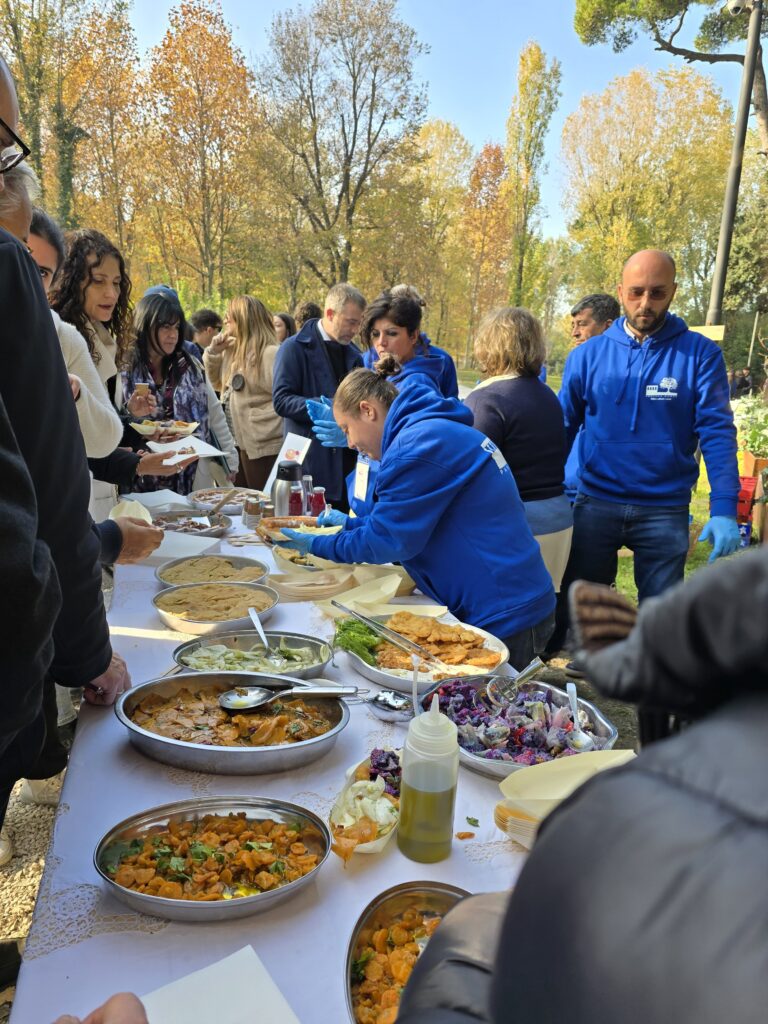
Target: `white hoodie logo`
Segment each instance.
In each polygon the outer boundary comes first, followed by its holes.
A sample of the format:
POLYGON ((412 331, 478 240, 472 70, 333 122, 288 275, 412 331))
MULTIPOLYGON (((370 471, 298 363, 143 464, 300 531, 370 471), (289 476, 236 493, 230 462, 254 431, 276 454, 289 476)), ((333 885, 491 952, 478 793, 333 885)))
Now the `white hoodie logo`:
POLYGON ((481 444, 481 448, 490 455, 500 471, 504 471, 507 467, 506 460, 501 452, 490 439, 484 438, 481 444))
POLYGON ((657 384, 651 384, 646 386, 645 396, 649 399, 654 400, 670 400, 678 397, 678 381, 672 377, 665 377, 657 384))

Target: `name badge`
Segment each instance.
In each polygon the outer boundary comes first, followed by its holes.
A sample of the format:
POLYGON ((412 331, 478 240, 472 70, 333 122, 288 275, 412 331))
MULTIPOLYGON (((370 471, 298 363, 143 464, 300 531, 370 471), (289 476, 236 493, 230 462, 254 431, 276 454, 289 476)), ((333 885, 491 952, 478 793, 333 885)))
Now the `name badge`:
POLYGON ((359 457, 356 467, 353 494, 355 499, 362 501, 366 499, 367 494, 370 466, 368 460, 359 457))

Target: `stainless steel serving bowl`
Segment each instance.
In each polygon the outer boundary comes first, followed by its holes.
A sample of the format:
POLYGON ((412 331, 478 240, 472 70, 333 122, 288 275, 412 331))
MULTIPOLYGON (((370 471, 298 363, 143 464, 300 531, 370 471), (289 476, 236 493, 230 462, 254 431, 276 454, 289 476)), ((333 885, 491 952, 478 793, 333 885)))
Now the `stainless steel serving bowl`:
MULTIPOLYGON (((271 645, 278 646, 282 640, 290 648, 310 647, 316 653, 317 663, 302 669, 290 669, 290 675, 295 678, 309 679, 321 676, 332 657, 332 650, 330 644, 318 638, 297 633, 266 631, 266 636, 271 645)), ((185 642, 174 650, 173 657, 177 665, 187 672, 198 671, 184 663, 183 658, 211 645, 222 645, 235 650, 248 650, 261 643, 254 630, 242 632, 224 633, 185 642)))
POLYGON ((211 922, 237 919, 270 909, 280 902, 289 899, 313 880, 330 853, 331 837, 327 825, 309 810, 288 802, 257 797, 206 797, 165 804, 126 818, 107 832, 98 843, 94 853, 94 866, 109 892, 133 910, 166 919, 185 922, 192 921, 211 922), (163 830, 171 822, 181 822, 198 819, 208 814, 223 815, 243 813, 250 818, 280 822, 300 822, 316 831, 317 866, 309 873, 276 889, 250 896, 207 902, 170 899, 132 891, 116 883, 102 866, 105 850, 113 843, 123 838, 137 838, 148 832, 163 830))
MULTIPOLYGON (((175 586, 186 585, 167 581, 163 576, 169 569, 187 562, 212 558, 227 559, 236 569, 247 568, 259 569, 260 575, 247 583, 260 583, 268 576, 270 569, 262 562, 248 557, 217 554, 204 554, 194 556, 187 556, 167 561, 156 568, 154 576, 162 587, 167 589, 175 586)), ((206 581, 209 582, 245 582, 243 581, 215 580, 206 581)))
POLYGON ((131 715, 144 698, 153 693, 165 698, 173 696, 184 688, 212 687, 222 692, 238 686, 256 685, 283 688, 293 685, 303 687, 310 685, 307 681, 292 677, 252 673, 223 672, 215 673, 197 673, 191 672, 152 680, 136 686, 122 694, 115 706, 115 714, 127 730, 130 742, 146 756, 177 768, 215 774, 247 775, 283 772, 312 763, 330 752, 349 720, 349 711, 343 700, 315 699, 307 702, 321 708, 334 724, 328 732, 320 736, 290 744, 255 747, 211 746, 176 740, 145 730, 131 720, 131 715))
POLYGON ((370 925, 375 916, 379 915, 383 918, 391 918, 410 909, 426 911, 444 916, 459 902, 470 893, 460 888, 444 883, 433 881, 415 881, 400 884, 384 891, 374 898, 363 910, 352 932, 345 962, 345 992, 348 1012, 351 1022, 355 1024, 355 1018, 352 1001, 352 965, 355 958, 355 952, 361 932, 370 925))
MULTIPOLYGON (((171 532, 178 532, 186 536, 221 537, 232 527, 232 520, 229 516, 219 513, 207 516, 211 522, 210 528, 200 531, 175 531, 165 526, 171 532)), ((153 516, 153 524, 156 518, 167 520, 179 520, 206 514, 199 510, 188 508, 180 511, 176 510, 165 511, 155 508, 153 516)))
POLYGON ((206 635, 212 633, 229 632, 254 628, 248 616, 218 621, 195 620, 182 617, 159 607, 158 602, 163 598, 178 591, 207 586, 236 587, 245 587, 251 589, 254 594, 266 594, 272 603, 258 613, 262 623, 268 621, 279 601, 279 596, 276 590, 263 584, 219 582, 187 584, 166 587, 151 599, 160 618, 167 627, 178 632, 196 635, 206 635))
MULTIPOLYGON (((494 779, 505 779, 509 774, 528 766, 510 761, 490 760, 466 750, 459 746, 459 761, 470 769, 494 779)), ((579 708, 585 711, 592 726, 598 749, 607 750, 613 747, 618 737, 618 730, 593 703, 578 697, 579 708)), ((550 694, 555 706, 568 706, 569 700, 566 692, 552 685, 536 680, 532 680, 521 685, 519 689, 526 693, 541 691, 550 694)), ((495 678, 499 678, 507 686, 510 682, 509 677, 479 676, 457 677, 462 684, 468 684, 477 690, 483 689, 495 678)), ((453 680, 445 679, 435 685, 421 697, 422 708, 427 709, 433 695, 440 687, 453 680)))

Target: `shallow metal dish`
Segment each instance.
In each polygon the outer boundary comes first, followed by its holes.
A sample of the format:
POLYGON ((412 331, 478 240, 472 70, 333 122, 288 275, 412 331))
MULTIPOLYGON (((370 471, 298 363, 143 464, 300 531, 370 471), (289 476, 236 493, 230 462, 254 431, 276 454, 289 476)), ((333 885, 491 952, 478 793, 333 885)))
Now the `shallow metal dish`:
POLYGON ((355 951, 361 933, 378 911, 393 916, 400 914, 411 908, 423 911, 429 911, 444 916, 459 902, 471 893, 460 888, 444 883, 433 881, 415 881, 400 884, 384 891, 374 898, 363 910, 352 932, 345 962, 345 994, 350 1021, 355 1024, 355 1018, 352 1004, 351 981, 351 974, 355 951))
POLYGON ((206 797, 165 804, 127 818, 108 831, 99 842, 94 853, 94 865, 108 891, 127 906, 139 912, 171 920, 211 922, 238 919, 270 909, 281 901, 289 899, 313 880, 330 853, 331 837, 326 824, 310 811, 293 803, 256 797, 206 797), (308 874, 277 889, 250 896, 209 902, 177 900, 135 892, 117 884, 101 866, 104 850, 128 831, 132 839, 158 826, 166 827, 171 820, 179 822, 197 819, 207 814, 225 815, 242 812, 253 819, 283 822, 296 821, 317 829, 318 865, 308 874))
MULTIPOLYGON (((266 631, 265 635, 271 644, 276 646, 284 639, 288 647, 294 648, 311 647, 317 652, 317 663, 303 669, 291 669, 290 674, 293 678, 311 679, 322 675, 332 656, 330 644, 317 638, 297 633, 266 631)), ((173 653, 174 662, 187 672, 199 671, 185 664, 182 659, 185 654, 193 654, 200 649, 214 644, 221 645, 234 649, 244 649, 248 650, 261 643, 254 630, 243 632, 235 632, 215 635, 201 639, 188 641, 176 648, 173 653)))
MULTIPOLYGON (((383 669, 368 664, 355 653, 336 648, 348 657, 355 669, 366 678, 384 687, 408 694, 412 693, 412 674, 410 670, 399 676, 394 671, 383 669)), ((498 638, 480 628, 456 621, 449 614, 435 618, 436 622, 452 625, 457 625, 478 634, 484 638, 484 646, 500 653, 500 662, 486 673, 492 674, 508 661, 510 651, 498 638)), ((436 681, 425 673, 420 673, 418 687, 419 693, 425 693, 434 687, 436 681)), ((370 616, 377 622, 386 623, 391 616, 370 616)), ((473 678, 477 675, 484 675, 481 668, 465 678, 473 678)), ((418 606, 414 604, 413 613, 419 615, 418 606)))
MULTIPOLYGON (((228 515, 216 514, 209 516, 211 523, 211 528, 201 531, 193 531, 183 530, 175 531, 171 530, 168 532, 176 532, 186 536, 221 537, 232 527, 232 520, 228 515)), ((190 518, 194 518, 200 510, 189 508, 184 511, 175 510, 165 512, 158 509, 153 510, 153 524, 157 518, 168 520, 178 520, 190 518)))
MULTIPOLYGON (((528 766, 508 761, 488 760, 464 749, 459 746, 459 761, 468 768, 493 779, 504 779, 514 772, 528 766)), ((577 697, 579 707, 585 711, 593 727, 595 739, 601 741, 596 749, 607 750, 613 748, 618 737, 618 730, 593 703, 577 697)), ((552 701, 555 706, 568 706, 569 700, 566 692, 552 685, 536 680, 531 680, 518 688, 525 692, 543 691, 552 695, 552 701)), ((461 677, 462 683, 467 683, 479 690, 484 688, 493 676, 461 677)), ((450 680, 443 680, 432 687, 422 698, 422 707, 426 708, 432 695, 438 688, 450 680)), ((507 686, 510 681, 508 677, 504 677, 503 682, 507 686)))
POLYGON ((132 721, 130 716, 141 701, 152 692, 170 698, 184 688, 213 687, 223 692, 238 686, 259 685, 284 689, 291 686, 304 687, 311 685, 308 681, 293 677, 251 673, 223 672, 216 673, 190 672, 144 682, 123 693, 115 705, 115 714, 127 730, 131 744, 148 757, 177 768, 215 774, 245 775, 284 772, 307 765, 329 753, 349 721, 350 713, 344 701, 317 699, 307 702, 320 707, 334 723, 330 731, 318 737, 291 744, 256 747, 209 746, 171 739, 144 729, 132 721))
MULTIPOLYGON (((194 507, 203 510, 211 510, 226 493, 233 489, 230 487, 210 487, 191 492, 188 497, 194 507), (198 497, 202 494, 216 492, 217 496, 206 500, 198 497)), ((225 504, 219 511, 231 515, 241 515, 243 510, 243 501, 233 499, 225 504)), ((237 487, 237 493, 269 500, 265 493, 254 489, 243 487, 237 487)))
POLYGON ((195 635, 205 635, 213 633, 229 632, 254 628, 249 616, 218 621, 191 620, 164 610, 158 606, 159 599, 174 592, 202 586, 228 586, 247 587, 255 593, 267 594, 273 603, 258 613, 262 623, 268 621, 279 601, 279 596, 276 590, 263 584, 219 582, 221 583, 202 583, 168 586, 153 597, 152 602, 158 615, 166 626, 172 630, 183 633, 195 635))
MULTIPOLYGON (((230 562, 235 568, 247 568, 254 567, 259 569, 261 573, 260 577, 246 582, 260 583, 268 576, 270 571, 268 566, 258 560, 243 556, 237 556, 226 554, 204 554, 195 556, 185 556, 162 563, 155 571, 155 577, 163 588, 185 585, 166 581, 163 575, 171 568, 186 562, 209 558, 223 558, 230 562)), ((245 582, 243 581, 211 580, 210 582, 245 582)))

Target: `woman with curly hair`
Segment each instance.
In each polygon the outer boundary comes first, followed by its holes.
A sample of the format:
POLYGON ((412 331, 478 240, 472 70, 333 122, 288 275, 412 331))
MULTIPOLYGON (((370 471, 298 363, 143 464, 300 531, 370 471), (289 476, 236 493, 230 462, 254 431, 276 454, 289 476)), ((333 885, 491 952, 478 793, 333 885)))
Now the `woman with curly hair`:
MULTIPOLYGON (((50 304, 63 321, 74 325, 85 340, 100 377, 116 410, 122 413, 123 399, 118 363, 128 340, 131 318, 130 296, 131 284, 121 253, 103 234, 93 229, 83 229, 69 233, 66 238, 67 251, 49 294, 50 304)), ((164 466, 165 455, 142 451, 132 452, 119 448, 103 459, 88 459, 94 478, 92 512, 97 521, 106 517, 116 501, 115 484, 124 492, 135 489, 138 474, 174 476, 189 463, 164 466)), ((129 414, 139 418, 154 414, 157 405, 153 396, 133 395, 127 405, 129 414)), ((126 433, 122 443, 132 445, 138 440, 134 432, 126 433)))
MULTIPOLYGON (((155 404, 156 416, 163 420, 179 420, 198 423, 194 434, 206 442, 219 446, 220 442, 212 435, 211 421, 216 418, 218 401, 200 363, 195 357, 192 349, 185 341, 185 316, 174 292, 168 288, 151 289, 138 303, 134 313, 132 341, 125 355, 122 373, 123 391, 129 403, 138 385, 145 384, 155 404)), ((167 486, 181 494, 190 493, 198 484, 195 477, 199 467, 190 466, 168 482, 157 477, 143 475, 137 482, 135 490, 145 492, 167 486)), ((232 478, 237 467, 236 453, 231 449, 232 478)), ((230 473, 230 467, 225 465, 225 473, 230 473)), ((231 437, 225 448, 231 448, 231 437)))
POLYGON ((272 401, 273 370, 278 347, 272 316, 261 301, 243 294, 231 300, 224 318, 223 330, 214 338, 204 354, 204 365, 214 388, 226 396, 240 458, 240 470, 236 481, 238 485, 261 490, 265 486, 275 457, 279 453, 283 439, 283 420, 276 414, 272 401))

